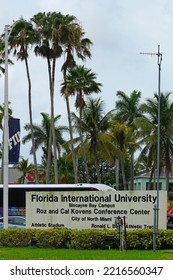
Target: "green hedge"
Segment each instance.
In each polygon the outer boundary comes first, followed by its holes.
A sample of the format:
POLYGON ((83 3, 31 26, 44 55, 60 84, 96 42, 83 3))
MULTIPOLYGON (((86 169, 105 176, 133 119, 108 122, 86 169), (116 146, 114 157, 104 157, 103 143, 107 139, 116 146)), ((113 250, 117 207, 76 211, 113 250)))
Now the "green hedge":
POLYGON ((144 229, 142 230, 133 230, 127 231, 127 248, 130 249, 152 249, 153 245, 153 230, 150 230, 144 229))
POLYGON ((24 247, 28 246, 29 241, 35 236, 36 230, 24 229, 20 229, 14 228, 16 229, 1 229, 0 232, 0 246, 15 247, 24 247))
POLYGON ((76 249, 104 249, 110 246, 113 248, 118 248, 119 241, 119 237, 116 231, 114 229, 113 231, 109 230, 92 230, 87 229, 83 230, 73 230, 71 234, 71 246, 76 249), (106 236, 113 235, 115 240, 110 242, 106 241, 106 236))
MULTIPOLYGON (((119 248, 119 237, 118 233, 114 230, 91 230, 87 229, 81 230, 59 229, 43 229, 45 230, 37 229, 0 229, 0 246, 17 247, 25 247, 29 245, 31 240, 34 238, 37 242, 36 246, 42 248, 63 248, 86 249, 105 249, 109 247, 117 249, 119 248), (111 241, 106 240, 111 234, 115 238, 111 241)), ((126 241, 127 249, 152 249, 153 245, 153 230, 144 229, 142 230, 128 230, 126 236, 126 241)), ((173 249, 173 230, 159 230, 157 242, 157 249, 173 249)))
POLYGON ((48 229, 46 230, 37 230, 35 234, 36 241, 37 239, 38 241, 37 246, 39 247, 46 248, 50 247, 59 248, 67 248, 69 243, 71 230, 67 229, 48 229))

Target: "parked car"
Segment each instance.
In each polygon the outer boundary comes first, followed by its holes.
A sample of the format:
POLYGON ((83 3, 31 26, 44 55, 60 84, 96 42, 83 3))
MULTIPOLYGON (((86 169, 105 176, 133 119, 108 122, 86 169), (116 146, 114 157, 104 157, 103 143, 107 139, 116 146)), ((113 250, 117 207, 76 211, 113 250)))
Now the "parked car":
POLYGON ((173 214, 167 214, 167 220, 168 218, 167 223, 167 229, 172 229, 173 231, 173 214))
MULTIPOLYGON (((23 216, 9 216, 8 219, 8 227, 11 228, 25 228, 26 222, 26 218, 23 216)), ((3 228, 3 217, 0 217, 0 228, 3 228)))

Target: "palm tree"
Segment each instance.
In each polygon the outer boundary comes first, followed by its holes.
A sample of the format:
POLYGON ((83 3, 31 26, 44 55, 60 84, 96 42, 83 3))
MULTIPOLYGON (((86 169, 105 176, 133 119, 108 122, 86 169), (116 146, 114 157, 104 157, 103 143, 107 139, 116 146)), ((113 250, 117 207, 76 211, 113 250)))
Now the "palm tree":
POLYGON ((143 167, 143 169, 150 172, 149 189, 151 188, 152 179, 156 169, 157 146, 157 124, 153 122, 152 118, 149 119, 148 117, 144 116, 139 118, 138 118, 134 121, 136 125, 138 128, 138 139, 139 137, 138 143, 142 148, 137 160, 136 165, 139 165, 144 162, 143 167))
POLYGON ((73 164, 73 168, 75 177, 75 181, 77 184, 78 180, 77 171, 77 161, 76 156, 74 150, 74 144, 72 128, 72 124, 70 112, 69 96, 70 94, 69 90, 66 87, 66 81, 67 71, 72 68, 76 66, 75 55, 74 57, 75 53, 77 57, 83 61, 87 58, 91 58, 91 54, 90 49, 92 43, 90 39, 84 37, 85 33, 82 28, 80 24, 77 21, 75 17, 74 18, 66 17, 64 22, 63 23, 63 32, 62 41, 65 58, 64 62, 62 66, 63 78, 63 93, 61 89, 61 91, 64 97, 66 102, 68 118, 71 143, 70 142, 71 147, 73 164))
MULTIPOLYGON (((0 78, 2 73, 3 75, 5 72, 5 67, 4 69, 5 61, 5 45, 4 38, 4 34, 2 34, 0 38, 0 78)), ((8 63, 9 65, 13 65, 13 61, 12 63, 11 59, 8 58, 8 63)))
MULTIPOLYGON (((118 99, 115 104, 116 112, 116 118, 121 122, 126 122, 128 126, 130 126, 133 130, 134 132, 134 134, 136 129, 134 125, 134 121, 136 118, 141 116, 142 114, 140 107, 141 92, 135 90, 130 93, 130 96, 128 96, 122 91, 117 91, 116 97, 117 95, 118 99)), ((135 145, 131 145, 129 150, 131 155, 131 189, 133 189, 134 181, 134 159, 135 145)))
MULTIPOLYGON (((42 121, 40 126, 35 124, 33 126, 35 142, 36 151, 40 148, 42 149, 43 153, 43 161, 46 162, 49 148, 49 137, 51 124, 51 120, 49 115, 45 113, 41 113, 42 117, 42 121)), ((61 153, 62 146, 65 141, 62 136, 62 133, 68 131, 68 128, 65 126, 60 126, 56 125, 59 120, 60 122, 60 115, 58 115, 54 117, 55 128, 56 142, 56 149, 58 150, 59 158, 61 153)), ((24 144, 30 141, 31 139, 30 124, 26 124, 24 127, 26 131, 30 131, 29 132, 22 140, 24 144)), ((53 159, 53 155, 52 146, 50 151, 51 157, 51 159, 53 159)), ((29 153, 33 153, 32 147, 29 153)))
MULTIPOLYGON (((121 122, 113 120, 110 127, 109 134, 110 150, 114 151, 112 156, 116 155, 116 158, 118 158, 121 164, 121 169, 123 184, 123 189, 127 191, 126 173, 125 169, 128 156, 128 152, 131 146, 134 145, 135 140, 134 135, 132 128, 128 126, 126 122, 121 122)), ((117 182, 116 185, 117 189, 119 189, 119 182, 117 182)))
POLYGON ((60 183, 67 184, 73 183, 74 181, 74 177, 73 166, 72 161, 70 161, 67 159, 68 155, 69 154, 65 153, 59 158, 58 164, 59 172, 59 177, 60 183))
MULTIPOLYGON (((101 91, 100 86, 101 88, 101 83, 96 82, 96 74, 89 69, 88 69, 83 66, 77 66, 71 69, 70 69, 66 77, 66 81, 62 84, 62 93, 63 93, 67 90, 70 94, 71 95, 76 95, 76 99, 75 104, 76 109, 79 109, 79 120, 83 119, 82 118, 82 112, 84 108, 85 104, 84 96, 86 95, 87 96, 91 94, 92 93, 97 93, 101 91)), ((89 183, 89 175, 86 157, 86 155, 83 142, 83 138, 82 129, 79 122, 79 125, 78 130, 80 137, 83 154, 85 169, 87 182, 89 183)))
POLYGON ((118 98, 118 99, 115 104, 116 111, 117 117, 119 120, 126 121, 128 125, 132 125, 135 118, 140 117, 142 113, 140 107, 141 92, 135 90, 130 93, 130 96, 126 95, 125 93, 121 91, 117 91, 116 95, 118 98))
POLYGON ((92 43, 90 39, 85 37, 85 33, 82 27, 74 16, 69 16, 67 15, 63 23, 63 31, 62 42, 65 55, 66 54, 64 62, 61 69, 63 73, 64 81, 65 81, 67 71, 75 66, 76 66, 75 55, 76 53, 77 58, 81 59, 83 61, 87 60, 85 59, 87 58, 91 58, 91 54, 90 49, 92 43))
MULTIPOLYGON (((56 144, 54 122, 54 94, 55 72, 56 60, 63 54, 63 49, 66 54, 67 44, 72 41, 71 47, 68 46, 72 54, 74 47, 74 33, 74 29, 77 30, 77 29, 73 28, 78 25, 74 21, 76 17, 68 15, 65 16, 60 13, 52 12, 51 14, 50 12, 46 14, 44 13, 39 13, 32 18, 32 20, 36 26, 36 33, 39 40, 38 44, 35 48, 36 55, 40 55, 45 58, 46 58, 48 67, 49 81, 50 92, 51 108, 51 125, 50 142, 49 147, 51 147, 51 143, 53 140, 54 154, 54 161, 55 181, 57 184, 58 178, 57 162, 56 149, 56 144)), ((65 64, 67 65, 63 64, 63 69, 67 68, 69 65, 67 66, 68 63, 65 64)), ((48 166, 49 168, 50 157, 49 153, 48 160, 48 166)), ((47 181, 48 177, 49 170, 47 172, 47 181)), ((79 36, 79 28, 78 33, 75 32, 79 36)))
POLYGON ((50 149, 52 145, 53 140, 54 163, 55 183, 58 183, 58 169, 57 164, 56 141, 55 137, 54 116, 54 91, 55 77, 56 61, 62 54, 62 48, 60 44, 61 22, 64 16, 60 13, 52 12, 47 13, 43 12, 43 13, 40 12, 32 17, 32 22, 34 22, 36 35, 38 39, 38 42, 34 50, 36 55, 46 58, 47 62, 49 81, 50 100, 51 106, 50 112, 51 118, 51 127, 49 135, 49 144, 47 164, 47 170, 46 181, 49 181, 51 155, 50 154, 50 149))
POLYGON ((32 107, 31 86, 31 81, 29 68, 28 59, 29 54, 28 53, 28 49, 35 41, 35 39, 33 27, 31 23, 26 21, 22 18, 21 17, 18 21, 14 22, 14 23, 11 27, 10 35, 9 38, 10 50, 12 50, 14 55, 18 58, 17 59, 25 62, 28 84, 28 95, 29 113, 30 123, 32 146, 33 152, 33 156, 35 168, 36 179, 36 183, 38 183, 38 179, 37 160, 36 155, 34 138, 33 131, 33 126, 32 107))
POLYGON ((22 160, 17 164, 15 168, 21 172, 22 174, 18 181, 19 181, 20 184, 24 184, 25 182, 26 177, 27 173, 28 173, 34 170, 34 166, 33 164, 29 164, 29 163, 28 159, 23 159, 22 157, 22 160))
POLYGON ((2 40, 1 38, 0 43, 0 76, 2 72, 4 75, 5 71, 5 68, 2 66, 5 64, 4 53, 4 44, 2 40))
POLYGON ((73 113, 73 119, 76 125, 80 126, 83 132, 83 136, 85 149, 87 153, 88 158, 86 159, 89 161, 94 161, 95 170, 96 170, 97 179, 98 183, 101 183, 101 178, 99 164, 99 160, 102 155, 102 153, 107 153, 107 151, 105 146, 107 139, 107 134, 110 123, 110 112, 105 115, 104 112, 104 102, 99 98, 96 99, 88 98, 86 105, 83 110, 82 116, 81 120, 77 115, 73 113))
MULTIPOLYGON (((4 117, 4 104, 2 105, 0 105, 0 129, 3 130, 3 126, 2 122, 4 117)), ((12 109, 8 107, 8 115, 9 117, 12 116, 12 109)), ((12 102, 8 102, 8 105, 12 104, 10 103, 12 102)))
POLYGON ((4 63, 5 65, 5 49, 4 42, 2 37, 1 35, 0 42, 0 77, 2 72, 3 75, 5 72, 4 63))
MULTIPOLYGON (((156 166, 157 156, 158 123, 158 95, 154 93, 154 98, 145 100, 147 101, 142 105, 142 109, 145 114, 143 117, 136 119, 135 123, 140 129, 141 143, 143 143, 144 147, 140 155, 148 155, 148 167, 152 167, 153 170, 152 175, 156 166)), ((164 93, 166 94, 161 93, 160 98, 160 162, 159 175, 163 168, 165 168, 166 178, 166 187, 168 192, 169 186, 169 177, 171 170, 172 165, 173 149, 173 133, 172 135, 173 127, 173 103, 169 100, 171 93, 164 93)))

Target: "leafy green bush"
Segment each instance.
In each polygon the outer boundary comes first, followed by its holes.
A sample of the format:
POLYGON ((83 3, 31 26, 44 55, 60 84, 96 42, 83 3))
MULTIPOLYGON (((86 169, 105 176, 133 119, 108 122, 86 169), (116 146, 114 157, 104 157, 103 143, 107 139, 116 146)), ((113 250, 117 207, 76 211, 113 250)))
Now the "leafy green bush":
POLYGON ((163 249, 172 249, 173 247, 173 230, 159 230, 158 237, 158 243, 160 244, 160 248, 163 249))
MULTIPOLYGON (((37 242, 37 247, 48 248, 52 247, 55 248, 66 248, 70 247, 76 249, 106 249, 109 247, 113 248, 118 249, 120 245, 119 234, 114 230, 103 230, 93 229, 73 230, 67 229, 62 229, 1 229, 0 232, 0 246, 17 247, 25 247, 29 245, 30 241, 34 238, 37 242), (113 240, 106 240, 107 238, 113 236, 113 240)), ((151 250, 153 246, 153 230, 145 229, 140 230, 128 230, 126 234, 126 241, 127 249, 140 249, 151 250)), ((157 243, 157 249, 173 249, 173 230, 159 230, 158 234, 157 243)))
POLYGON ((48 229, 40 230, 41 229, 37 230, 35 234, 35 238, 38 240, 37 245, 38 247, 42 247, 47 248, 45 247, 63 248, 67 248, 69 243, 71 230, 67 229, 48 229))
POLYGON ((101 230, 95 229, 91 230, 89 229, 86 229, 82 230, 73 230, 72 233, 71 237, 72 247, 76 249, 104 249, 108 247, 109 246, 111 246, 111 248, 117 248, 118 246, 119 241, 118 240, 118 235, 115 231, 107 230, 101 230), (106 236, 108 235, 113 235, 114 237, 114 241, 110 242, 107 242, 106 240, 106 236))
POLYGON ((0 230, 0 246, 13 247, 23 247, 28 246, 28 244, 31 239, 35 234, 35 230, 27 229, 18 229, 16 228, 12 229, 8 228, 10 229, 4 229, 0 230))
POLYGON ((143 230, 131 230, 127 231, 127 248, 130 249, 152 249, 153 243, 153 230, 145 229, 141 229, 143 230))

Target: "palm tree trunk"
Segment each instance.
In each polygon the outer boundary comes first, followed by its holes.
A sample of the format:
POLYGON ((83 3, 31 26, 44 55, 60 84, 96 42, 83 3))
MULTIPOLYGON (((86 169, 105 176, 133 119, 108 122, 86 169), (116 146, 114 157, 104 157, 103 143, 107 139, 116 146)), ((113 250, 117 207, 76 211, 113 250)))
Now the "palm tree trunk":
MULTIPOLYGON (((49 136, 48 148, 47 155, 47 161, 46 176, 46 183, 49 183, 50 177, 51 162, 52 142, 52 113, 51 116, 51 122, 49 136)), ((50 90, 50 100, 52 100, 51 91, 51 67, 49 59, 47 59, 48 67, 49 82, 50 90)))
POLYGON ((134 190, 134 152, 132 152, 131 155, 131 168, 130 166, 131 170, 130 174, 131 172, 130 176, 131 174, 131 178, 130 182, 131 186, 130 189, 133 190, 134 190))
MULTIPOLYGON (((69 126, 70 140, 71 149, 72 157, 73 167, 74 177, 75 183, 78 183, 78 174, 77 161, 74 149, 74 143, 73 136, 72 125, 70 109, 69 99, 68 95, 65 95, 66 104, 68 119, 69 126)), ((67 68, 65 67, 63 71, 63 76, 65 84, 66 82, 66 76, 67 68)))
MULTIPOLYGON (((153 164, 152 168, 150 173, 150 178, 149 178, 149 186, 148 186, 148 190, 151 190, 151 183, 152 183, 153 176, 155 171, 155 164, 153 164)), ((155 180, 154 180, 155 181, 155 180)), ((154 187, 154 186, 153 187, 154 187)), ((154 188, 155 189, 155 188, 154 188)))
POLYGON ((46 180, 48 183, 50 175, 51 159, 51 151, 52 141, 53 143, 54 162, 54 168, 55 184, 59 183, 58 182, 58 172, 57 159, 56 140, 55 134, 54 117, 54 90, 55 72, 55 67, 56 59, 53 60, 52 68, 52 72, 51 69, 51 64, 49 59, 47 59, 48 67, 49 82, 50 92, 51 113, 51 118, 50 135, 49 139, 48 158, 47 165, 46 180))
POLYGON ((51 156, 52 140, 52 131, 50 128, 49 137, 48 145, 47 154, 47 160, 46 175, 46 184, 50 183, 49 180, 50 182, 50 177, 51 161, 51 156))
MULTIPOLYGON (((87 163, 87 159, 85 150, 83 138, 81 126, 81 121, 80 123, 80 127, 79 132, 81 143, 83 157, 85 170, 86 174, 86 180, 88 184, 90 181, 89 176, 89 172, 87 163)), ((80 121, 82 118, 82 111, 80 108, 80 121)))
POLYGON ((30 76, 28 62, 26 57, 25 59, 25 63, 27 75, 28 83, 28 96, 29 110, 29 114, 31 130, 32 145, 33 151, 34 164, 35 174, 35 179, 37 185, 39 182, 38 176, 37 161, 36 154, 35 143, 34 136, 33 125, 32 114, 32 110, 31 93, 31 81, 30 76))
POLYGON ((115 158, 115 170, 116 184, 116 190, 119 190, 119 159, 117 158, 115 158))
POLYGON ((76 183, 78 183, 78 179, 77 168, 76 158, 74 148, 73 134, 72 129, 72 125, 70 111, 69 99, 68 96, 65 97, 67 109, 68 118, 69 126, 70 137, 71 143, 71 151, 72 155, 73 167, 75 182, 76 183))
POLYGON ((52 78, 50 82, 51 82, 50 88, 51 96, 51 120, 52 134, 53 144, 54 160, 54 172, 55 180, 55 184, 58 184, 58 172, 57 157, 56 140, 55 132, 54 115, 54 89, 55 73, 55 69, 56 59, 53 59, 52 72, 52 78))
POLYGON ((123 190, 127 190, 126 180, 125 171, 124 161, 122 159, 121 162, 121 167, 123 182, 123 190))
POLYGON ((93 150, 94 160, 96 172, 97 178, 98 183, 101 183, 101 178, 100 173, 99 166, 98 162, 95 147, 93 150))

